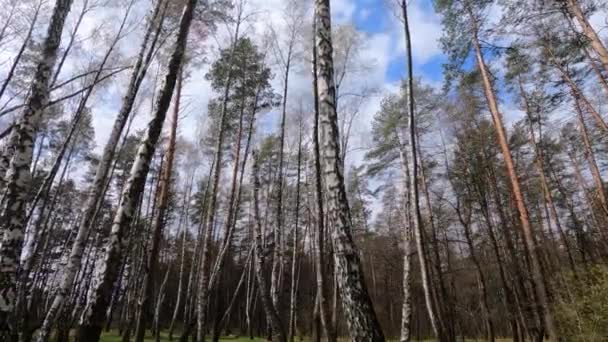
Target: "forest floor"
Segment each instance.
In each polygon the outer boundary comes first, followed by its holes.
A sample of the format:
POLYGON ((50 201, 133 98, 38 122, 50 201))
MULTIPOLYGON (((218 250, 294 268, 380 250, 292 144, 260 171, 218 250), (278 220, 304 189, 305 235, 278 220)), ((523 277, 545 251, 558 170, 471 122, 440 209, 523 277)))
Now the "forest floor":
MULTIPOLYGON (((247 337, 228 336, 220 338, 220 342, 258 342, 267 341, 266 339, 260 338, 256 338, 251 340, 247 337)), ((119 335, 117 331, 112 331, 108 333, 103 333, 101 337, 101 342, 121 342, 122 340, 121 336, 119 335)), ((169 342, 168 336, 166 332, 161 332, 161 342, 169 342)), ((152 335, 148 334, 145 339, 146 342, 156 341, 152 335)), ((481 339, 468 339, 465 341, 469 342, 486 341, 481 339)), ((511 342, 511 339, 497 339, 496 342, 511 342)), ((174 334, 174 341, 177 341, 179 334, 174 334)), ((424 340, 418 342, 433 342, 436 340, 424 340)))
MULTIPOLYGON (((100 342, 121 342, 122 338, 117 331, 112 331, 107 333, 102 333, 101 337, 100 342)), ((267 341, 264 339, 256 338, 250 341, 249 337, 240 337, 228 336, 220 338, 220 342, 246 342, 244 341, 258 342, 267 341)), ((168 342, 169 340, 168 336, 166 332, 161 332, 161 342, 168 342)), ((147 334, 144 341, 151 342, 155 341, 154 337, 150 334, 147 334)), ((173 340, 178 342, 179 338, 179 333, 175 333, 173 340)), ((207 339, 210 341, 212 339, 207 339)))

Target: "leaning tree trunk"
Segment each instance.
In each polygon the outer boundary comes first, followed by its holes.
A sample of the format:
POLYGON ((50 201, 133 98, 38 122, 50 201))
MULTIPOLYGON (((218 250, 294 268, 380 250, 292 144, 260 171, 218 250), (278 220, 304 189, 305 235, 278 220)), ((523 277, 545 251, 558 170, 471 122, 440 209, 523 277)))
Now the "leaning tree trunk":
POLYGON ((34 16, 30 24, 29 28, 20 48, 16 56, 0 89, 0 100, 5 92, 9 84, 13 77, 19 63, 25 51, 29 45, 31 41, 32 35, 35 27, 43 4, 43 0, 39 0, 34 13, 34 16))
POLYGON ((186 4, 180 22, 177 37, 169 62, 162 89, 156 101, 154 115, 148 126, 143 140, 139 147, 130 175, 122 194, 120 204, 115 216, 105 254, 95 271, 93 285, 89 292, 86 306, 81 319, 81 325, 79 329, 79 337, 81 341, 98 341, 103 325, 106 311, 111 294, 113 284, 116 279, 119 268, 118 264, 124 247, 123 235, 129 230, 138 200, 144 188, 151 161, 160 135, 165 117, 171 101, 177 78, 182 66, 188 35, 193 18, 197 0, 189 0, 186 4))
POLYGON ((521 95, 523 99, 529 123, 530 142, 535 150, 535 165, 537 169, 545 202, 549 210, 548 220, 550 226, 551 220, 557 229, 567 254, 571 270, 576 276, 576 269, 574 260, 568 240, 567 236, 561 224, 560 220, 549 186, 545 172, 544 161, 544 155, 542 145, 543 136, 542 131, 542 125, 539 124, 540 137, 537 143, 534 132, 534 131, 532 114, 527 95, 524 90, 521 81, 519 81, 519 87, 521 95))
POLYGON ((319 111, 321 124, 322 162, 327 199, 329 217, 333 222, 333 238, 336 269, 338 282, 350 332, 353 341, 384 341, 384 337, 365 284, 361 263, 352 236, 352 224, 341 164, 336 106, 336 91, 334 83, 333 58, 333 51, 331 33, 331 16, 329 0, 315 0, 315 19, 317 23, 315 35, 318 54, 318 81, 319 111))
MULTIPOLYGON (((325 259, 324 245, 325 229, 324 223, 325 217, 323 202, 323 193, 322 189, 323 185, 321 164, 321 160, 319 136, 319 123, 320 125, 319 110, 318 79, 318 56, 316 42, 313 40, 312 55, 312 61, 314 108, 315 114, 313 126, 314 161, 315 177, 316 217, 317 231, 315 235, 314 233, 316 246, 318 251, 315 260, 316 281, 318 298, 315 302, 315 307, 319 315, 314 315, 314 320, 318 323, 316 319, 319 316, 325 334, 329 342, 335 342, 335 335, 333 325, 329 315, 329 309, 327 301, 327 279, 324 271, 325 259)), ((313 32, 316 32, 317 19, 313 19, 313 32)))
MULTIPOLYGON (((490 76, 487 69, 481 48, 478 36, 478 27, 473 28, 473 43, 478 67, 481 74, 485 93, 496 131, 498 142, 506 164, 507 172, 510 182, 524 237, 526 252, 529 257, 531 265, 531 271, 533 279, 533 285, 550 341, 555 341, 557 338, 557 332, 552 312, 549 301, 549 295, 545 279, 540 261, 541 257, 540 252, 529 217, 520 183, 507 139, 506 131, 504 127, 503 120, 498 108, 498 104, 490 76)), ((472 18, 473 13, 469 13, 472 18)))
POLYGON ((575 94, 573 94, 574 102, 584 147, 585 147, 585 155, 591 170, 592 177, 596 186, 597 195, 605 216, 608 217, 608 201, 604 184, 591 144, 586 124, 584 120, 583 112, 579 102, 580 98, 575 94))
POLYGON ((82 258, 90 228, 95 218, 98 206, 102 199, 107 178, 113 163, 115 151, 134 104, 137 93, 146 73, 147 68, 151 61, 160 32, 164 16, 164 12, 160 15, 162 0, 158 0, 152 15, 152 18, 145 35, 135 64, 132 72, 129 85, 120 110, 115 120, 109 139, 106 144, 92 184, 88 191, 87 199, 83 207, 76 237, 73 244, 68 262, 63 273, 63 277, 50 307, 47 312, 43 325, 39 333, 39 342, 47 341, 53 324, 70 291, 73 286, 76 275, 82 264, 82 258), (152 42, 147 53, 148 44, 151 37, 152 42), (160 16, 160 22, 156 23, 160 16))
POLYGON ((566 0, 566 6, 567 10, 571 17, 574 17, 580 26, 581 26, 582 32, 587 38, 589 41, 591 46, 596 53, 606 72, 608 72, 608 50, 596 32, 587 19, 580 6, 577 0, 566 0))
POLYGON ((170 187, 174 161, 177 130, 180 106, 180 100, 182 88, 182 75, 183 71, 180 71, 177 81, 177 88, 173 110, 173 115, 168 148, 163 171, 160 180, 160 189, 158 205, 154 219, 152 237, 152 242, 143 276, 143 280, 142 297, 140 303, 140 308, 136 326, 135 339, 136 342, 142 342, 145 334, 146 322, 149 318, 150 306, 150 302, 153 297, 153 282, 158 266, 158 255, 160 247, 160 242, 164 226, 166 213, 169 203, 170 187))
POLYGON ((14 307, 16 299, 17 270, 23 243, 24 233, 25 208, 31 186, 31 179, 30 168, 33 156, 33 147, 43 111, 48 101, 49 93, 49 83, 52 71, 55 64, 65 21, 72 4, 72 0, 58 0, 55 5, 44 43, 41 57, 32 82, 29 97, 23 113, 11 135, 9 143, 15 142, 15 145, 8 147, 7 151, 12 157, 6 175, 0 175, 5 181, 5 188, 0 188, 4 192, 0 215, 1 219, 0 228, 2 239, 0 246, 0 308, 0 339, 8 340, 12 332, 16 334, 16 321, 9 318, 14 307))
MULTIPOLYGON (((29 221, 34 211, 38 201, 43 197, 47 197, 63 159, 75 135, 80 127, 80 123, 87 110, 86 105, 93 91, 101 78, 103 70, 115 47, 121 38, 128 17, 134 2, 135 1, 131 1, 124 15, 118 30, 95 73, 91 85, 81 99, 75 112, 67 135, 60 148, 53 162, 52 166, 31 203, 31 206, 25 222, 29 221)), ((21 278, 23 283, 27 282, 30 268, 28 264, 31 255, 22 262, 22 267, 21 278)), ((28 250, 34 250, 36 242, 33 238, 28 245, 28 250)), ((36 237, 36 225, 34 225, 31 234, 36 237)), ((42 205, 41 211, 44 212, 47 202, 45 201, 42 205)))
POLYGON ((438 311, 432 296, 432 290, 433 284, 430 276, 425 245, 420 207, 418 183, 418 163, 416 133, 416 124, 414 108, 413 79, 413 67, 411 41, 407 9, 407 4, 405 0, 401 2, 402 17, 404 24, 404 32, 407 57, 407 99, 408 131, 406 135, 408 138, 409 155, 407 167, 411 173, 409 179, 408 189, 410 193, 410 198, 409 215, 412 226, 419 263, 426 306, 433 329, 440 341, 445 339, 443 326, 438 317, 438 311))

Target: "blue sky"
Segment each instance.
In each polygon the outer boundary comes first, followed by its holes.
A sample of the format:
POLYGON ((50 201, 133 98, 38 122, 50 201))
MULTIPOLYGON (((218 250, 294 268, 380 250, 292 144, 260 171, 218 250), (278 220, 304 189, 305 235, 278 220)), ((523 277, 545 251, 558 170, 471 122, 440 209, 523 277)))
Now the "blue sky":
MULTIPOLYGON (((353 23, 359 30, 372 34, 379 34, 394 31, 393 27, 395 18, 395 14, 383 1, 355 0, 356 8, 356 12, 353 16, 353 23)), ((445 59, 442 54, 439 52, 427 58, 414 58, 415 68, 415 72, 418 76, 422 76, 430 81, 439 83, 442 79, 442 65, 445 59)), ((434 11, 432 2, 429 0, 420 0, 410 4, 414 9, 410 15, 416 16, 412 21, 425 21, 427 18, 435 26, 433 31, 430 35, 430 39, 435 40, 429 43, 436 43, 436 33, 438 18, 434 11)), ((400 54, 391 58, 386 70, 386 79, 390 82, 395 82, 401 80, 405 74, 405 66, 406 62, 404 54, 400 54)), ((421 30, 418 26, 411 25, 411 31, 412 35, 425 37, 429 33, 424 30, 427 26, 421 30)), ((402 30, 398 30, 391 35, 392 40, 403 39, 402 30)), ((403 43, 395 41, 396 46, 403 43)))

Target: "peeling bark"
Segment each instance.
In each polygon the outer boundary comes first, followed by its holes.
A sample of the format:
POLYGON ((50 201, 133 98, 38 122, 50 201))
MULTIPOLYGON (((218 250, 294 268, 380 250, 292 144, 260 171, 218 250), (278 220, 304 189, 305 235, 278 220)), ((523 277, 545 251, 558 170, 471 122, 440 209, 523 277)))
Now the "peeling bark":
POLYGON ((115 120, 109 139, 106 144, 92 184, 88 191, 87 198, 82 210, 81 219, 78 226, 78 232, 74 241, 68 261, 61 282, 46 316, 38 338, 38 342, 47 342, 53 324, 73 285, 76 275, 82 264, 82 257, 90 230, 97 212, 98 204, 102 202, 107 177, 113 164, 115 150, 133 107, 137 93, 145 75, 147 68, 150 63, 161 29, 167 2, 166 2, 159 23, 155 23, 159 18, 163 1, 158 0, 152 15, 151 21, 145 35, 135 64, 132 71, 129 85, 120 110, 115 120), (147 47, 151 38, 151 45, 147 47))
POLYGON ((79 338, 83 341, 98 341, 99 339, 105 316, 105 312, 109 303, 113 283, 116 279, 119 268, 119 262, 125 246, 123 236, 129 231, 132 219, 135 213, 136 205, 145 185, 145 181, 150 167, 150 162, 153 156, 171 100, 178 76, 181 69, 184 57, 188 35, 193 18, 197 0, 189 0, 186 4, 179 25, 179 29, 173 51, 170 58, 161 91, 156 101, 154 113, 139 148, 128 179, 122 194, 119 207, 114 218, 108 243, 104 249, 104 254, 95 269, 93 285, 88 294, 87 303, 81 318, 79 332, 79 338))
POLYGON ((72 4, 72 0, 58 0, 55 5, 44 43, 42 54, 34 76, 26 106, 16 128, 12 131, 9 143, 14 143, 7 151, 11 159, 6 174, 0 175, 4 181, 5 188, 0 189, 4 191, 0 216, 1 220, 2 242, 0 246, 0 337, 8 340, 11 333, 16 334, 16 322, 9 317, 14 308, 16 299, 17 270, 23 243, 24 233, 25 208, 29 191, 31 187, 31 178, 30 169, 33 156, 34 141, 38 132, 43 109, 48 101, 49 93, 49 86, 52 70, 55 65, 65 20, 72 4))
POLYGON ((160 180, 160 188, 158 204, 153 224, 152 243, 144 271, 143 280, 142 297, 140 301, 140 308, 136 326, 135 341, 142 342, 145 334, 146 321, 149 317, 150 307, 150 302, 153 296, 153 282, 158 266, 158 256, 169 199, 171 181, 175 156, 175 151, 182 87, 182 75, 183 71, 179 71, 179 75, 177 79, 177 87, 173 111, 172 123, 170 133, 169 143, 166 155, 164 168, 160 180))
POLYGON ((320 133, 322 148, 322 163, 328 207, 328 213, 334 228, 332 236, 335 254, 336 273, 352 341, 384 341, 384 337, 366 287, 360 260, 352 236, 352 224, 341 165, 338 124, 336 108, 336 91, 334 83, 333 56, 333 50, 331 36, 331 16, 329 0, 315 0, 316 40, 318 55, 318 85, 320 129, 320 133))

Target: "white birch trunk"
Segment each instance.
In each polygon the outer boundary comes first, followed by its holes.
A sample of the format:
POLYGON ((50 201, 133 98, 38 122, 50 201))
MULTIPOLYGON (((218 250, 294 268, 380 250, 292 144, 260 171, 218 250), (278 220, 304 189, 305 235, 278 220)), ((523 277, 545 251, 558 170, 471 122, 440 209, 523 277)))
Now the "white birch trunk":
POLYGON ((120 110, 116 118, 108 141, 105 147, 92 184, 88 191, 87 199, 83 208, 77 234, 71 249, 70 256, 54 299, 47 313, 39 333, 38 342, 46 342, 53 324, 73 285, 76 275, 82 264, 82 258, 90 228, 96 215, 98 205, 102 200, 107 178, 113 163, 115 151, 134 104, 137 93, 145 75, 146 70, 151 60, 153 51, 156 44, 162 23, 163 14, 152 39, 152 43, 146 55, 148 44, 160 12, 162 0, 159 0, 154 10, 151 21, 143 41, 131 75, 130 82, 120 110))
POLYGON ((159 96, 156 101, 153 118, 149 123, 143 140, 139 147, 130 175, 122 194, 119 207, 116 213, 104 255, 96 267, 93 277, 93 284, 88 294, 87 303, 81 318, 79 333, 80 341, 98 341, 105 318, 105 312, 109 303, 113 284, 116 279, 123 250, 125 246, 123 237, 128 231, 136 209, 137 202, 143 191, 151 160, 153 156, 171 100, 179 72, 181 68, 185 52, 187 39, 197 0, 189 0, 186 4, 180 21, 178 34, 159 96))
POLYGON ((16 322, 8 317, 14 308, 16 297, 17 270, 24 237, 25 209, 31 184, 31 178, 30 169, 33 156, 33 147, 43 110, 48 101, 49 93, 49 84, 56 61, 66 17, 72 5, 72 0, 58 0, 55 5, 38 65, 32 83, 28 100, 22 115, 12 132, 9 143, 16 143, 7 150, 12 159, 6 173, 1 175, 4 180, 5 187, 2 199, 0 231, 2 231, 2 241, 0 245, 0 337, 8 337, 10 327, 15 328, 16 322))
POLYGON ((337 278, 352 341, 385 341, 366 287, 360 260, 351 233, 352 225, 341 166, 338 125, 334 79, 333 62, 333 50, 331 36, 331 17, 329 0, 315 0, 315 15, 317 23, 315 32, 318 55, 318 90, 320 122, 320 139, 322 147, 322 163, 327 199, 327 207, 329 216, 333 224, 333 241, 337 278))

